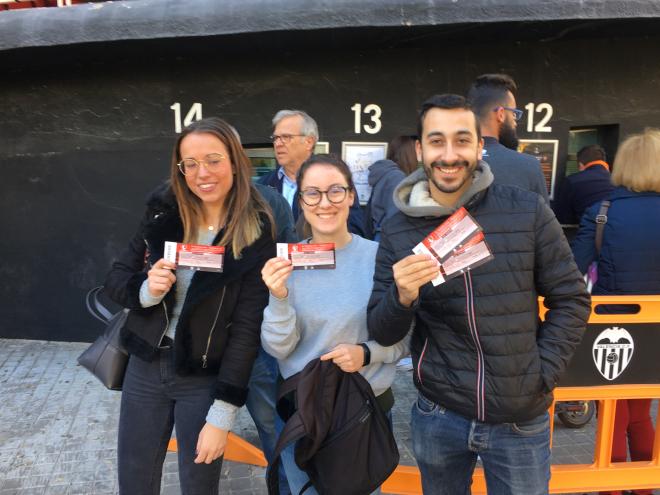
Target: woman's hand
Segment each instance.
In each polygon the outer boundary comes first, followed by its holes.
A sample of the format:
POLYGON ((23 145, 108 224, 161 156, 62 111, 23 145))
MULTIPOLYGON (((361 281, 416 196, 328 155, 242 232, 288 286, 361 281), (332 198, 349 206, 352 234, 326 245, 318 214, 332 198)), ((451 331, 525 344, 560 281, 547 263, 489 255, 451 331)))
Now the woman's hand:
POLYGON ((279 299, 287 298, 288 292, 286 283, 293 269, 291 261, 283 258, 275 257, 267 261, 262 270, 262 277, 264 282, 273 296, 279 299))
POLYGON ((340 344, 331 351, 321 356, 321 361, 332 360, 342 371, 349 372, 353 372, 357 371, 363 367, 364 359, 364 350, 361 345, 345 344, 340 344))
POLYGON ((216 427, 207 422, 200 432, 196 448, 197 456, 194 461, 197 464, 205 463, 210 464, 223 455, 227 443, 228 431, 216 427))
POLYGON ((150 294, 154 297, 161 297, 167 293, 175 282, 176 278, 172 270, 176 269, 175 265, 163 258, 159 259, 147 273, 148 275, 148 287, 150 294))

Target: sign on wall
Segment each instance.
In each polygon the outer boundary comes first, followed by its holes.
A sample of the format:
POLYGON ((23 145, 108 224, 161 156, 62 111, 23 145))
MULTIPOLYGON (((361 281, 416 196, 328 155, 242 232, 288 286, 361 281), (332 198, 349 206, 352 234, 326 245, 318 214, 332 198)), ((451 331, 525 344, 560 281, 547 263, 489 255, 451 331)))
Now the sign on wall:
POLYGON ((538 160, 546 182, 546 185, 550 199, 553 199, 555 185, 557 164, 558 140, 530 139, 520 139, 519 144, 518 151, 534 156, 538 160))
POLYGON ((356 190, 360 204, 367 204, 371 193, 371 188, 368 183, 368 179, 369 167, 376 161, 386 158, 388 144, 384 142, 371 143, 365 142, 342 142, 342 159, 347 163, 351 170, 356 190))

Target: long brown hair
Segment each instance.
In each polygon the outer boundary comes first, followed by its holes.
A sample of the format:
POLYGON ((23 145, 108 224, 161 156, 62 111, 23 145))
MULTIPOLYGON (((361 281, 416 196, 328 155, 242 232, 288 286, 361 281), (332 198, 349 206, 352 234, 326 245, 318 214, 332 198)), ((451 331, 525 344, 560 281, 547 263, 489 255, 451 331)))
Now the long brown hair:
POLYGON ((239 136, 233 127, 225 121, 219 118, 212 117, 196 121, 185 128, 177 140, 173 151, 170 175, 171 183, 177 202, 184 229, 184 242, 195 242, 202 217, 202 202, 188 187, 177 165, 181 161, 180 146, 182 139, 192 133, 206 133, 214 135, 225 145, 229 154, 229 159, 232 164, 233 184, 225 199, 226 224, 224 233, 218 244, 224 246, 231 245, 234 258, 239 259, 243 249, 251 244, 261 236, 262 230, 260 215, 265 215, 273 226, 273 217, 270 209, 251 183, 252 165, 241 145, 239 136))
POLYGON ((405 175, 409 175, 418 168, 418 162, 415 145, 416 137, 412 136, 403 135, 397 136, 391 140, 388 146, 387 159, 395 162, 404 173, 405 175))

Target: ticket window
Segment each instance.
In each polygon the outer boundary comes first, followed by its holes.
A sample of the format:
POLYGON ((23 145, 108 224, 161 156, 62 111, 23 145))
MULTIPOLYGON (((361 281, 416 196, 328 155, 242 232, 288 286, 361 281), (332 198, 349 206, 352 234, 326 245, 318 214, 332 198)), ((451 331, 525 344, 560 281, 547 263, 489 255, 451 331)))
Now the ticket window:
POLYGON ((603 147, 607 155, 607 161, 611 166, 618 145, 619 127, 617 123, 613 125, 589 126, 584 126, 571 128, 569 132, 568 151, 565 173, 565 177, 578 172, 577 153, 582 147, 590 145, 597 144, 603 147))
MULTIPOLYGON (((267 174, 276 169, 277 165, 274 150, 272 144, 247 144, 243 146, 252 164, 254 174, 251 180, 256 181, 262 176, 267 174)), ((317 142, 314 151, 316 154, 329 152, 329 142, 317 142)))

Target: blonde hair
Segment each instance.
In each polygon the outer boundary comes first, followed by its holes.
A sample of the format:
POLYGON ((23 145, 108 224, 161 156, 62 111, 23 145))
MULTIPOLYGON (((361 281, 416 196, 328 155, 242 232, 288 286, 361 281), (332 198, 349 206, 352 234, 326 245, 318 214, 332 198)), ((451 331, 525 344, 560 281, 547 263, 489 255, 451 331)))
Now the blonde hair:
POLYGON ((171 166, 170 177, 184 229, 184 243, 195 242, 202 218, 202 202, 188 187, 177 165, 181 161, 180 146, 182 139, 192 133, 208 133, 218 138, 227 148, 233 169, 233 184, 225 200, 226 222, 225 231, 217 245, 226 246, 230 244, 235 259, 239 259, 243 249, 257 240, 262 234, 261 215, 265 215, 273 226, 273 218, 270 208, 256 191, 251 181, 252 165, 241 145, 240 140, 234 128, 222 119, 216 118, 207 118, 192 123, 182 131, 174 147, 171 166))
POLYGON ((616 186, 622 186, 636 192, 644 192, 651 191, 660 193, 660 129, 647 128, 644 132, 630 136, 621 144, 615 158, 611 178, 612 183, 616 186))

